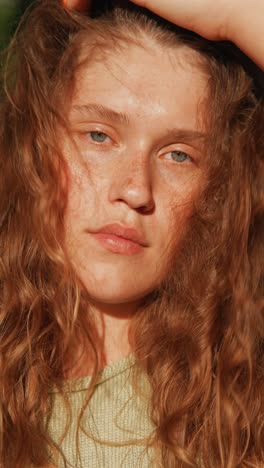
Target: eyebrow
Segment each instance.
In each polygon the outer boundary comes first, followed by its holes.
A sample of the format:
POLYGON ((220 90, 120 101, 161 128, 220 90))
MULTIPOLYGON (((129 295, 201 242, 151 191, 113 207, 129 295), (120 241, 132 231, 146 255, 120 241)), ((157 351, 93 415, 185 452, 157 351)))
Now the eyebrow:
POLYGON ((197 143, 198 144, 204 144, 206 139, 207 137, 208 139, 208 134, 204 132, 201 131, 182 128, 174 128, 169 130, 168 130, 164 139, 169 140, 174 140, 180 142, 193 144, 197 143))
POLYGON ((118 112, 105 106, 91 103, 92 104, 78 105, 73 106, 74 111, 81 113, 79 114, 88 115, 92 115, 99 118, 114 121, 114 122, 128 125, 130 121, 128 114, 120 112, 118 112))
MULTIPOLYGON (((116 123, 128 125, 130 122, 130 118, 128 114, 122 112, 116 111, 106 106, 93 103, 87 103, 89 104, 77 105, 73 106, 73 110, 78 113, 85 116, 91 116, 96 117, 100 119, 105 119, 116 123)), ((203 143, 205 139, 208 135, 204 132, 199 131, 197 130, 181 128, 173 128, 168 130, 164 139, 179 140, 188 143, 203 143)))

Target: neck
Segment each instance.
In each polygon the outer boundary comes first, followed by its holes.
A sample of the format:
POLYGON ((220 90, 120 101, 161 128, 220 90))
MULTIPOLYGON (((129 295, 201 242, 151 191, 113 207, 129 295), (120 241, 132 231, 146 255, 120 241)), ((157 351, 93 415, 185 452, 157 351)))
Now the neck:
MULTIPOLYGON (((135 314, 140 304, 133 304, 115 305, 110 304, 97 306, 94 302, 90 302, 91 310, 97 330, 98 340, 97 349, 99 360, 99 365, 101 369, 127 356, 133 349, 129 339, 129 326, 132 318, 135 314)), ((74 350, 73 365, 68 365, 69 370, 65 372, 66 379, 76 379, 91 375, 93 369, 94 363, 91 359, 91 353, 85 349, 79 341, 73 348, 74 350)))

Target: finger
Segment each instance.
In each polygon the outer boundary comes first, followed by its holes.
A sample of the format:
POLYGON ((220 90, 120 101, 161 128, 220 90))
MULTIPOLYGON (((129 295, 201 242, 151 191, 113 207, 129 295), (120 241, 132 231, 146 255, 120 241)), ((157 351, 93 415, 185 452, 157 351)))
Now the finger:
POLYGON ((62 0, 63 5, 67 8, 70 9, 78 11, 87 11, 89 10, 91 1, 89 0, 62 0))

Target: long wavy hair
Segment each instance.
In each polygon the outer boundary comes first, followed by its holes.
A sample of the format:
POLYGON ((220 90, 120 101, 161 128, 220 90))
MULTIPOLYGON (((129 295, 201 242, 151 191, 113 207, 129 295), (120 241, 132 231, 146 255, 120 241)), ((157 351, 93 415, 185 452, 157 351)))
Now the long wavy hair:
POLYGON ((148 442, 157 452, 162 467, 260 467, 264 462, 264 148, 263 130, 264 118, 263 93, 235 47, 227 43, 212 43, 170 24, 139 8, 121 8, 94 19, 63 9, 57 0, 45 0, 38 3, 23 19, 6 54, 1 90, 0 127, 0 466, 4 468, 43 467, 49 463, 50 452, 60 448, 51 440, 44 422, 50 410, 49 389, 55 386, 64 396, 65 362, 80 337, 84 341, 94 363, 93 376, 84 405, 89 403, 100 368, 96 327, 87 313, 87 298, 67 258, 64 246, 64 217, 67 204, 67 170, 58 142, 58 127, 67 125, 65 118, 65 97, 71 95, 77 68, 81 66, 80 52, 82 43, 88 44, 86 60, 93 60, 93 51, 110 49, 132 41, 142 44, 147 36, 168 47, 185 45, 196 52, 199 64, 208 75, 208 95, 205 106, 210 136, 207 143, 206 160, 207 182, 201 195, 195 204, 186 235, 170 261, 167 277, 131 321, 130 334, 138 368, 147 375, 151 386, 151 416, 155 429, 148 442))

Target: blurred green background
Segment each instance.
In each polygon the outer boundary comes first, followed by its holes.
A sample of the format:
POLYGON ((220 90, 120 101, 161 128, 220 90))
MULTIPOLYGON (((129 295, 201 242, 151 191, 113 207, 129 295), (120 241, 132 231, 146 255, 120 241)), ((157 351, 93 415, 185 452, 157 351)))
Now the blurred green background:
POLYGON ((8 44, 15 30, 21 16, 25 10, 34 0, 0 0, 0 50, 4 49, 8 44))

